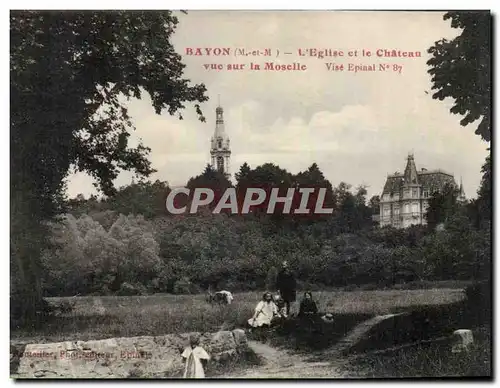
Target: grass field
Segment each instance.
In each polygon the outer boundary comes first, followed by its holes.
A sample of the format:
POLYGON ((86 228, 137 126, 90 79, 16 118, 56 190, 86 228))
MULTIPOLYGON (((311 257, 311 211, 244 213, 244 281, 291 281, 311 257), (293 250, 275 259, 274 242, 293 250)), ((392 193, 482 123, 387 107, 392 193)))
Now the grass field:
POLYGON ((475 342, 467 353, 450 353, 450 344, 446 341, 435 341, 373 354, 365 354, 350 361, 346 368, 355 376, 370 378, 386 378, 390 376, 396 378, 402 378, 421 377, 425 378, 434 377, 488 377, 492 376, 491 361, 491 335, 489 325, 474 329, 474 336, 475 342))
MULTIPOLYGON (((85 340, 146 335, 160 335, 196 331, 211 332, 242 327, 252 315, 255 306, 262 296, 260 292, 235 293, 233 304, 226 306, 212 306, 205 301, 205 295, 159 295, 127 297, 113 296, 97 297, 93 296, 66 298, 48 298, 49 302, 56 304, 68 300, 74 307, 72 312, 56 317, 42 328, 30 331, 22 330, 11 331, 11 340, 31 342, 51 342, 71 340, 85 340)), ((463 299, 465 293, 460 289, 442 289, 412 290, 363 291, 334 291, 315 292, 314 297, 318 304, 320 311, 336 314, 360 314, 377 315, 424 305, 448 304, 463 299)), ((299 307, 296 302, 294 311, 299 307)))

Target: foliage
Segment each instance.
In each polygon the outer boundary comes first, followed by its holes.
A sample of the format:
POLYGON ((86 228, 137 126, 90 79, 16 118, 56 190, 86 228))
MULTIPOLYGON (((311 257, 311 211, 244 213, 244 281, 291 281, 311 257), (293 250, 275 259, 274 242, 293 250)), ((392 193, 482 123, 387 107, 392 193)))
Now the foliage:
MULTIPOLYGON (((336 187, 329 186, 318 167, 314 165, 304 172, 294 176, 272 163, 251 169, 247 164, 239 171, 237 187, 269 181, 277 187, 285 180, 329 187, 335 212, 327 218, 290 220, 284 217, 213 214, 209 211, 177 216, 151 215, 155 199, 153 187, 160 193, 169 188, 160 182, 153 184, 135 184, 121 189, 115 197, 96 202, 92 198, 79 204, 81 209, 87 209, 92 216, 69 217, 66 222, 68 231, 63 236, 55 224, 53 234, 60 247, 46 264, 52 277, 45 281, 48 294, 59 288, 72 295, 76 288, 100 293, 147 292, 193 293, 210 288, 238 291, 274 288, 276 269, 285 258, 289 261, 301 285, 313 289, 360 286, 378 288, 392 287, 399 284, 452 279, 471 280, 483 278, 488 271, 491 257, 490 229, 479 229, 470 217, 468 205, 464 207, 456 201, 457 191, 451 186, 431 197, 429 213, 446 226, 442 232, 423 226, 413 226, 407 229, 373 228, 370 209, 366 202, 366 189, 361 186, 353 192, 349 184, 342 182, 336 187), (117 215, 115 209, 137 209, 151 217, 117 215), (90 257, 93 261, 94 288, 89 286, 89 271, 82 266, 90 257)), ((188 187, 229 186, 227 179, 207 166, 204 172, 188 182, 188 187)))
POLYGON ((173 290, 174 295, 175 294, 196 294, 201 290, 186 277, 184 277, 175 282, 173 290))
POLYGON ((400 284, 426 280, 481 279, 487 275, 491 260, 491 237, 489 229, 476 229, 464 213, 459 212, 448 219, 442 232, 431 232, 422 227, 416 227, 405 230, 386 228, 333 235, 326 233, 329 223, 323 222, 298 224, 294 229, 284 225, 276 228, 272 234, 266 232, 265 224, 260 218, 225 215, 199 215, 163 217, 150 221, 138 216, 121 216, 108 231, 88 216, 77 219, 69 215, 63 225, 55 224, 53 232, 57 250, 49 250, 44 256, 44 263, 50 276, 43 280, 47 294, 73 295, 79 293, 123 294, 124 289, 132 289, 125 282, 144 292, 193 293, 208 289, 259 290, 272 287, 280 261, 286 258, 294 270, 300 283, 309 288, 349 287, 355 285, 372 285, 379 289, 400 284))
POLYGON ((455 103, 449 112, 464 116, 460 123, 465 126, 481 119, 475 132, 485 141, 491 141, 491 60, 490 56, 491 46, 492 17, 489 11, 454 11, 444 14, 444 20, 451 19, 451 27, 460 29, 462 33, 452 40, 442 39, 436 42, 428 51, 432 56, 427 63, 430 67, 429 72, 432 77, 433 84, 432 89, 437 90, 432 97, 441 100, 451 96, 455 103))
POLYGON ((278 275, 278 271, 276 267, 273 266, 268 270, 266 280, 266 289, 274 291, 276 287, 276 280, 278 275))
POLYGON ((180 113, 186 101, 193 103, 200 119, 204 120, 198 104, 206 100, 204 85, 190 85, 189 80, 183 78, 184 66, 170 41, 179 21, 170 11, 154 12, 118 11, 114 12, 48 11, 12 11, 10 15, 10 51, 11 199, 11 247, 13 282, 12 305, 19 304, 15 311, 26 321, 34 321, 41 295, 38 277, 41 270, 39 257, 48 237, 42 223, 62 211, 64 180, 71 169, 87 172, 96 179, 100 188, 107 194, 114 193, 113 181, 121 170, 131 170, 142 176, 148 176, 154 171, 147 157, 150 149, 140 143, 135 147, 129 147, 130 132, 134 129, 122 97, 139 99, 145 90, 150 96, 156 113, 166 110, 172 115, 180 113))
POLYGON ((425 215, 429 228, 432 230, 439 224, 447 221, 449 217, 457 212, 460 206, 457 201, 459 194, 458 188, 453 185, 446 185, 442 190, 432 193, 428 201, 428 207, 425 215))
MULTIPOLYGON (((199 175, 190 179, 185 186, 190 190, 190 194, 186 204, 192 202, 194 192, 193 190, 197 188, 210 189, 214 192, 214 199, 208 206, 209 209, 213 210, 221 198, 227 188, 232 187, 231 183, 222 172, 215 170, 211 165, 207 165, 204 171, 199 175)), ((179 199, 175 205, 176 209, 186 205, 183 203, 179 203, 179 199)))
POLYGON ((42 257, 42 262, 46 271, 46 275, 44 279, 45 290, 48 295, 70 295, 94 293, 107 293, 120 291, 121 295, 130 294, 130 288, 142 289, 140 293, 145 293, 145 287, 153 281, 160 266, 159 247, 154 238, 150 225, 144 221, 142 216, 125 216, 121 215, 108 231, 87 215, 77 219, 68 214, 62 222, 53 224, 53 242, 56 249, 46 252, 42 257))
POLYGON ((157 180, 154 182, 145 182, 133 183, 118 190, 115 195, 107 199, 104 204, 108 209, 124 215, 132 214, 136 215, 140 214, 149 219, 164 214, 168 214, 165 210, 165 202, 170 190, 167 182, 157 180))
POLYGON ((488 155, 484 164, 482 167, 481 172, 483 173, 480 185, 478 192, 477 204, 477 211, 479 218, 480 223, 491 221, 492 211, 492 186, 491 155, 488 155))

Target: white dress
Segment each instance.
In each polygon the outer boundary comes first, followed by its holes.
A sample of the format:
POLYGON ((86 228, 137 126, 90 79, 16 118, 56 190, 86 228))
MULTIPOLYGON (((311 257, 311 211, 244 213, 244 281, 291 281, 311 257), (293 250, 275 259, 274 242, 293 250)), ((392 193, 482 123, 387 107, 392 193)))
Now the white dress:
POLYGON ((203 366, 200 359, 210 360, 210 357, 206 351, 201 347, 198 346, 193 349, 191 347, 187 347, 182 354, 182 357, 186 359, 186 362, 184 374, 183 378, 204 378, 205 376, 203 366))
POLYGON ((253 327, 259 327, 263 325, 270 325, 271 322, 274 316, 278 314, 278 310, 276 304, 272 301, 268 303, 264 301, 260 301, 257 305, 255 311, 254 316, 248 320, 249 325, 253 327))

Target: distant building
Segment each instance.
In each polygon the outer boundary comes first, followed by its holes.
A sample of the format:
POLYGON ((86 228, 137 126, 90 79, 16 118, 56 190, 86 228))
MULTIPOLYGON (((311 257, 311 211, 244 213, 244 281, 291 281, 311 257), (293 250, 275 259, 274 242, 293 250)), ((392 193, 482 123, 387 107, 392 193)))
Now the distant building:
POLYGON ((211 140, 211 147, 210 151, 211 159, 211 166, 225 175, 227 179, 231 180, 230 167, 230 159, 231 153, 229 136, 225 133, 223 114, 223 110, 219 103, 219 105, 216 109, 216 123, 215 132, 211 140))
MULTIPOLYGON (((424 225, 427 223, 425 217, 429 198, 434 192, 442 190, 447 183, 458 187, 455 181, 453 175, 441 170, 428 170, 424 168, 418 171, 414 161, 414 157, 411 153, 407 159, 407 164, 404 173, 396 173, 388 176, 384 186, 380 201, 380 214, 377 218, 380 226, 392 226, 396 228, 404 228, 414 225, 424 225)), ((465 196, 461 182, 459 200, 465 200, 465 196)))

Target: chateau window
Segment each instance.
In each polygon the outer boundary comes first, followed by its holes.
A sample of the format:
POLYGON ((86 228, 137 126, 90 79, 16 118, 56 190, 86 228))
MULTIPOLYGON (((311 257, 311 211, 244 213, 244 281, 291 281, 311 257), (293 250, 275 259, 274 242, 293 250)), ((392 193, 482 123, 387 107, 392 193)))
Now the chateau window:
POLYGON ((413 198, 417 198, 418 197, 418 193, 417 188, 416 190, 414 187, 413 192, 412 194, 413 198))
POLYGON ((428 190, 424 190, 423 193, 423 197, 426 198, 430 195, 429 194, 428 190))
POLYGON ((409 206, 407 203, 405 206, 405 213, 409 213, 409 206))
POLYGON ((417 213, 418 211, 418 204, 413 204, 412 207, 412 211, 413 213, 417 213))
POLYGON ((218 147, 219 149, 222 148, 222 140, 218 140, 218 147))

